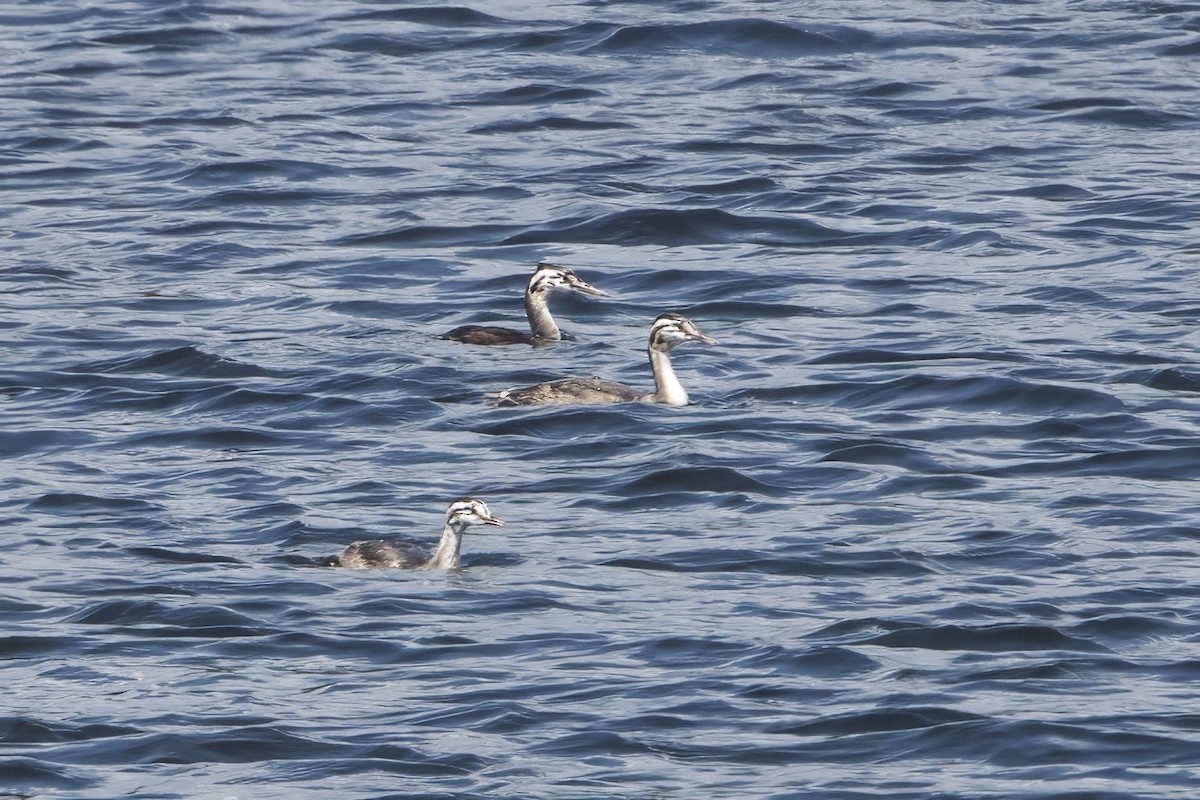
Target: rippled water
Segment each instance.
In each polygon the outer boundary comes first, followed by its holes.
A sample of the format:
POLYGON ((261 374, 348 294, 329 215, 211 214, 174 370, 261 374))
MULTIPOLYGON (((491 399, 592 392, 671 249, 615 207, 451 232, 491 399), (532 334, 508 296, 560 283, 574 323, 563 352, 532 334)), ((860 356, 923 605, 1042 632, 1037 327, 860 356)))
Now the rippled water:
POLYGON ((16 797, 897 798, 1194 798, 1200 785, 1200 419, 1197 63, 1200 5, 1162 2, 608 2, 447 6, 363 2, 224 4, 134 1, 76 6, 21 2, 0 6, 0 188, 5 225, 0 366, 2 471, 0 795, 16 797), (598 375, 650 387, 643 346, 649 321, 662 310, 683 311, 720 345, 680 347, 674 360, 694 405, 495 409, 485 393, 562 374, 598 375), (461 572, 342 571, 319 565, 353 539, 406 535, 433 542, 450 498, 478 494, 510 525, 468 534, 461 572), (459 323, 523 324, 520 290, 539 258, 565 262, 613 298, 560 297, 554 309, 576 340, 544 348, 475 348, 434 338, 459 323))

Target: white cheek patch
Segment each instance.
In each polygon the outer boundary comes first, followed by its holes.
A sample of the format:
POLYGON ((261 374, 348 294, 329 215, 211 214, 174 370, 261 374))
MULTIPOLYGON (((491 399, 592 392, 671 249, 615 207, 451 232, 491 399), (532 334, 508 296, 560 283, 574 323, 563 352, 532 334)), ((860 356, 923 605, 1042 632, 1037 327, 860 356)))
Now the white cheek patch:
POLYGON ((530 289, 533 292, 545 292, 562 286, 564 283, 558 275, 550 274, 552 275, 545 275, 534 281, 530 289))
POLYGON ((654 329, 652 333, 652 339, 657 344, 664 344, 673 341, 677 341, 685 337, 675 323, 671 322, 667 322, 654 329))
POLYGON ((474 513, 474 506, 464 504, 451 507, 449 516, 452 518, 457 518, 474 513))

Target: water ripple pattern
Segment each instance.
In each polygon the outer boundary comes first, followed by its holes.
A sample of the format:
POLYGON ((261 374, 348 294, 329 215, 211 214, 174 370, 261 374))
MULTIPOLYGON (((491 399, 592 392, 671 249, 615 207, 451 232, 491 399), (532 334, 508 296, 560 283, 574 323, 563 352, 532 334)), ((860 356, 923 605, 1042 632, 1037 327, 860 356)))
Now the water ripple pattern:
POLYGON ((5 246, 0 268, 0 570, 0 796, 30 798, 716 798, 1193 799, 1200 784, 1200 239, 1199 8, 1175 2, 752 2, 581 0, 552 4, 148 2, 49 4, 18 0, 0 8, 0 192, 5 246), (595 375, 651 390, 644 348, 649 321, 666 310, 685 314, 720 345, 680 347, 673 359, 693 405, 496 408, 486 394, 563 375, 595 375), (338 570, 324 565, 351 540, 405 536, 434 544, 447 502, 479 495, 508 526, 467 532, 459 572, 338 570), (476 348, 436 337, 463 323, 525 327, 520 292, 538 259, 567 263, 611 298, 558 297, 554 313, 574 339, 543 347, 476 348))

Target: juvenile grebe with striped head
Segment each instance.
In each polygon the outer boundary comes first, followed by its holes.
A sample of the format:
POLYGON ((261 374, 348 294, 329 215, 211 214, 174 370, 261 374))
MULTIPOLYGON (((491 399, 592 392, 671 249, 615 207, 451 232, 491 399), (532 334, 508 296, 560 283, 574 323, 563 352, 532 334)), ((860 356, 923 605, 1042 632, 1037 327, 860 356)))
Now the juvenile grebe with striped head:
POLYGON ((504 521, 492 515, 486 504, 481 500, 473 498, 462 498, 451 502, 447 510, 445 523, 437 549, 429 556, 427 549, 410 542, 391 542, 380 540, 359 541, 351 543, 335 561, 333 565, 350 568, 402 568, 422 570, 455 569, 459 568, 462 536, 471 525, 480 524, 503 526, 504 521))
POLYGON ((458 327, 444 334, 439 338, 481 345, 535 344, 570 338, 562 333, 549 311, 549 298, 555 291, 568 290, 594 296, 607 296, 607 293, 590 285, 565 266, 541 260, 537 265, 526 287, 524 298, 525 311, 531 330, 530 334, 504 327, 469 325, 458 327))
POLYGON ((653 393, 641 393, 622 383, 594 378, 563 378, 527 387, 505 390, 497 394, 497 405, 502 406, 516 406, 550 404, 601 404, 631 402, 646 402, 677 406, 687 406, 689 398, 673 369, 669 355, 672 349, 686 341, 697 341, 707 344, 716 344, 715 340, 700 332, 693 322, 680 314, 664 313, 657 317, 651 325, 647 350, 656 388, 653 393))

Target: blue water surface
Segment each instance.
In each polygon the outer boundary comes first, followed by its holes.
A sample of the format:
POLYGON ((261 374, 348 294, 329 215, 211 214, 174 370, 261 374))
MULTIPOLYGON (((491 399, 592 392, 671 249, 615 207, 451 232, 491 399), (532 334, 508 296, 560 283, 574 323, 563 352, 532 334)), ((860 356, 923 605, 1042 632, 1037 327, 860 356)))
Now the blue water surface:
POLYGON ((785 2, 597 0, 565 3, 203 2, 24 3, 0 5, 0 200, 5 248, 0 264, 0 796, 18 798, 751 798, 920 799, 1195 798, 1200 790, 1200 116, 1200 5, 1168 2, 785 2), (645 331, 662 311, 684 312, 719 345, 684 345, 673 354, 692 406, 495 408, 487 393, 561 375, 599 375, 650 389, 645 331), (356 538, 436 538, 448 500, 481 496, 508 526, 468 532, 459 572, 336 570, 322 564, 356 538), (554 311, 575 340, 547 347, 481 348, 435 338, 461 323, 525 325, 520 292, 539 258, 567 263, 611 298, 558 297, 554 311))

